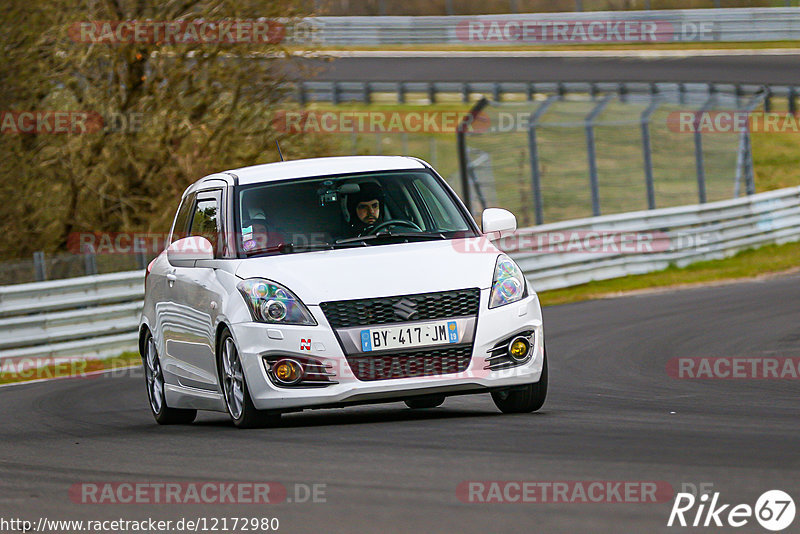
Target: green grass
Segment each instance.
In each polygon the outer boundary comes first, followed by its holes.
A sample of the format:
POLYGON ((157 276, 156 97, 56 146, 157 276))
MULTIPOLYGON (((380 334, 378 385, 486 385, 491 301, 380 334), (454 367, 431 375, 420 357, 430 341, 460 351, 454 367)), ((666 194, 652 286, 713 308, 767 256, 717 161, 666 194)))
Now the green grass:
POLYGON ((676 288, 694 285, 749 278, 772 274, 789 272, 800 269, 800 241, 779 245, 769 245, 756 249, 748 249, 726 259, 698 262, 683 268, 672 266, 662 271, 595 282, 567 288, 541 292, 539 296, 543 306, 562 304, 621 295, 632 291, 662 288, 676 288))
POLYGON ((60 359, 56 357, 54 363, 37 369, 29 369, 19 368, 10 362, 6 361, 0 367, 0 384, 16 383, 42 379, 71 378, 75 379, 86 378, 87 374, 99 371, 121 369, 142 364, 140 354, 133 352, 125 352, 120 355, 99 360, 82 360, 78 358, 60 359))

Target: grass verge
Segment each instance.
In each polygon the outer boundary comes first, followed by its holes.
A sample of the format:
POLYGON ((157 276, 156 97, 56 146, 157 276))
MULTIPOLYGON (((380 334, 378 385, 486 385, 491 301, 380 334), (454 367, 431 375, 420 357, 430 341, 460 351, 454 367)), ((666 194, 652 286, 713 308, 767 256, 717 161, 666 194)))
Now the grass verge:
POLYGON ((40 367, 33 367, 33 361, 23 359, 17 362, 5 361, 0 364, 0 384, 18 383, 46 379, 69 378, 75 379, 88 378, 98 371, 113 370, 118 370, 141 364, 141 356, 135 352, 125 352, 120 355, 98 360, 86 360, 75 357, 64 358, 54 357, 49 359, 47 364, 40 367))
POLYGON ((539 294, 542 305, 547 306, 620 296, 630 292, 660 288, 677 288, 777 274, 792 272, 800 269, 800 241, 779 245, 767 245, 757 249, 748 249, 728 258, 700 262, 681 268, 673 266, 661 271, 645 274, 594 282, 562 289, 544 291, 539 294))

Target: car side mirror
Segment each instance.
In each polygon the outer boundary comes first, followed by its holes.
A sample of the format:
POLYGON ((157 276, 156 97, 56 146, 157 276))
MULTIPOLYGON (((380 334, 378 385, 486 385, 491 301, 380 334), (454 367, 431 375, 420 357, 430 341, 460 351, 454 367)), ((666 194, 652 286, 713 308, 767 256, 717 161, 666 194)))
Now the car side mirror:
POLYGON ((514 231, 517 227, 517 223, 515 215, 508 210, 497 208, 486 208, 482 214, 482 230, 484 234, 507 231, 514 231))
POLYGON ((214 255, 213 246, 209 240, 204 237, 198 236, 193 236, 177 240, 167 248, 167 258, 170 264, 177 267, 194 267, 196 261, 209 260, 214 260, 214 255))

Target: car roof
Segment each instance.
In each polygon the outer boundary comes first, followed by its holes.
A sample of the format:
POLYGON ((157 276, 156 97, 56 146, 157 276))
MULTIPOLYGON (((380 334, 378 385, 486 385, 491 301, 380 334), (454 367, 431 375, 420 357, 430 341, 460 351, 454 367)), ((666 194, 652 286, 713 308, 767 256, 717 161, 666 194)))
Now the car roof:
POLYGON ((183 196, 200 189, 204 186, 231 184, 234 177, 239 185, 245 185, 300 178, 385 171, 390 170, 414 170, 426 168, 426 164, 417 158, 402 156, 344 156, 336 157, 313 158, 270 163, 229 170, 207 176, 195 182, 186 189, 183 196))
POLYGON ((417 159, 403 156, 346 156, 344 157, 330 157, 295 160, 272 163, 246 167, 225 171, 226 174, 233 174, 238 178, 239 184, 250 184, 298 178, 345 174, 349 174, 393 170, 422 169, 426 166, 417 159))

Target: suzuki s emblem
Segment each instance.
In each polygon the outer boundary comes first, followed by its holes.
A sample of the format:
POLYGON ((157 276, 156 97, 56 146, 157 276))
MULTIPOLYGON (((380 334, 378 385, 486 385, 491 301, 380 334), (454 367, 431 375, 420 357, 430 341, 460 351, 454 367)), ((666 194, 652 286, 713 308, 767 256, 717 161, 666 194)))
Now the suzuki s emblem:
POLYGON ((415 308, 416 304, 414 301, 404 298, 399 301, 393 305, 393 309, 396 315, 401 318, 405 320, 409 320, 413 318, 418 313, 415 308))

